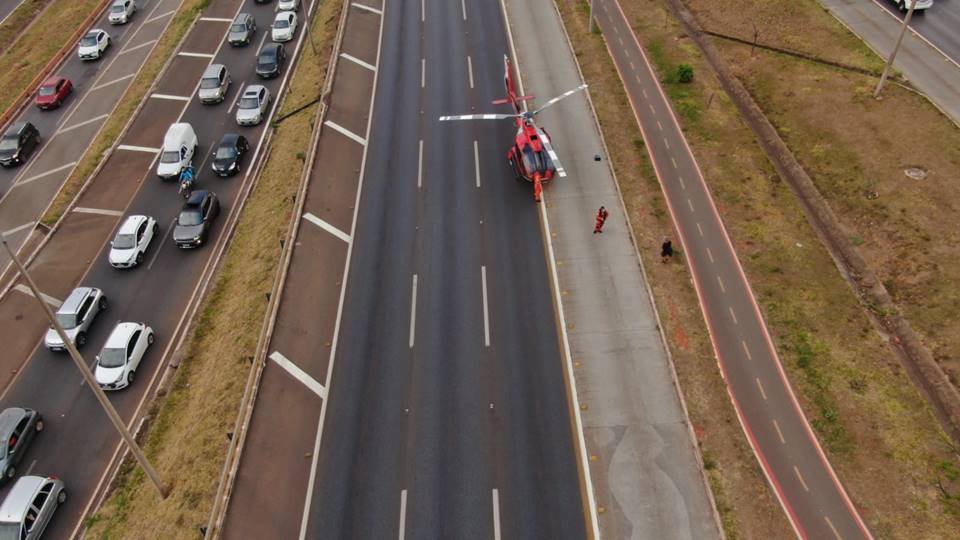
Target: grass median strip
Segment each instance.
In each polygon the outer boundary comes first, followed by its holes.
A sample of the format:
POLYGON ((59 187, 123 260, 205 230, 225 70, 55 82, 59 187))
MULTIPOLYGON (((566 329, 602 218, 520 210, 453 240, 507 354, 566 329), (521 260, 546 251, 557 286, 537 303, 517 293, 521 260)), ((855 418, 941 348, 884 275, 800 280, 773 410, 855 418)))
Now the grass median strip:
MULTIPOLYGON (((228 443, 228 432, 232 429, 268 304, 266 295, 270 290, 280 262, 280 241, 285 237, 311 136, 314 108, 308 108, 276 125, 267 162, 244 209, 212 289, 202 308, 185 354, 167 392, 156 400, 149 413, 146 433, 141 435, 145 450, 163 478, 172 485, 171 495, 162 502, 132 462, 125 462, 109 496, 99 511, 88 520, 87 537, 104 538, 197 538, 199 527, 206 525, 228 443)), ((320 4, 311 32, 317 46, 316 54, 308 43, 304 46, 280 114, 287 112, 316 97, 325 77, 342 2, 330 1, 320 4)))
MULTIPOLYGON (((845 281, 833 269, 833 264, 789 188, 783 184, 694 46, 658 0, 620 3, 658 72, 716 200, 801 404, 845 485, 876 537, 928 538, 951 537, 960 526, 956 504, 958 453, 949 443, 925 400, 917 393, 882 336, 877 333, 845 281), (694 82, 682 84, 676 74, 683 63, 693 67, 694 82)), ((773 499, 735 417, 716 364, 687 269, 683 265, 654 263, 660 235, 673 229, 621 83, 599 36, 588 33, 587 3, 581 0, 557 0, 579 58, 592 60, 581 64, 599 115, 649 273, 681 383, 728 538, 768 538, 793 536, 777 502, 773 499)), ((873 70, 878 59, 811 1, 751 2, 751 9, 731 11, 719 0, 690 0, 696 14, 709 9, 715 27, 730 31, 728 20, 759 11, 766 43, 779 32, 811 41, 772 41, 778 45, 807 52, 821 50, 831 59, 873 70)), ((870 103, 849 93, 852 84, 837 94, 825 91, 836 80, 868 78, 792 57, 779 57, 769 64, 750 58, 750 48, 731 43, 721 49, 738 48, 735 64, 760 80, 759 90, 787 101, 805 94, 799 103, 770 102, 773 109, 784 106, 802 116, 812 100, 822 100, 839 122, 850 120, 835 100, 870 103)), ((815 123, 822 128, 806 141, 828 156, 835 167, 856 154, 822 126, 832 125, 825 115, 805 122, 777 113, 772 119, 779 130, 797 135, 798 126, 815 123)), ((897 89, 896 97, 926 120, 928 104, 897 89)), ((756 51, 756 57, 776 54, 756 51)))

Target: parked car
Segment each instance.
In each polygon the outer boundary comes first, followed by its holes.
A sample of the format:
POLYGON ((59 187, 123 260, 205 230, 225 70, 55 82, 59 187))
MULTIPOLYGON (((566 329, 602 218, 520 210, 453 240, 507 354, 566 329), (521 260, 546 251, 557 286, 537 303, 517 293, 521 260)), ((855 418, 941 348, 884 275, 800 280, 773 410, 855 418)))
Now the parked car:
POLYGON ((178 177, 181 173, 191 162, 198 148, 198 139, 192 125, 188 123, 183 122, 171 124, 164 137, 162 149, 156 172, 158 176, 164 179, 178 177))
POLYGON ((159 232, 159 225, 153 217, 142 215, 130 215, 121 225, 111 244, 108 259, 112 267, 119 268, 129 268, 140 264, 150 244, 159 232))
POLYGON ((261 85, 249 85, 244 91, 237 105, 236 116, 236 121, 239 126, 252 126, 260 123, 266 115, 270 104, 272 100, 272 96, 267 88, 261 85))
MULTIPOLYGON (((933 0, 916 0, 916 5, 914 8, 916 14, 923 14, 926 10, 933 6, 933 0)), ((906 12, 910 8, 910 4, 915 0, 894 0, 897 4, 898 7, 901 12, 906 12)))
POLYGON ((212 64, 207 67, 202 76, 199 85, 198 96, 201 103, 209 104, 222 102, 226 97, 231 81, 230 75, 226 67, 222 64, 212 64))
POLYGON ((300 6, 300 0, 280 0, 278 4, 278 10, 281 11, 286 10, 295 11, 299 10, 300 6))
POLYGON ((136 3, 132 0, 114 0, 111 6, 108 18, 109 22, 115 25, 126 24, 130 20, 137 9, 136 3))
POLYGON ((236 16, 231 25, 228 35, 228 41, 231 45, 238 46, 245 46, 250 44, 256 32, 256 24, 254 16, 248 13, 241 13, 236 16))
POLYGON ((106 51, 111 46, 111 39, 109 35, 106 31, 99 29, 92 29, 80 40, 78 48, 78 55, 81 60, 97 60, 103 57, 106 51))
POLYGON ((25 476, 18 479, 0 506, 0 538, 15 540, 36 540, 40 538, 53 517, 57 508, 66 502, 67 496, 64 482, 55 477, 25 476))
POLYGON ((296 31, 298 22, 296 13, 292 11, 281 11, 277 13, 271 28, 271 39, 275 42, 286 42, 292 40, 296 31))
POLYGON ((50 76, 39 87, 35 100, 35 105, 39 108, 45 110, 58 108, 72 91, 73 87, 72 82, 67 78, 59 76, 50 76))
POLYGON ((154 343, 154 334, 152 329, 143 323, 131 322, 119 322, 115 327, 108 338, 106 343, 96 358, 94 373, 98 385, 105 390, 117 390, 125 388, 134 382, 135 373, 149 346, 154 343))
POLYGON ((41 416, 38 412, 28 408, 10 407, 0 413, 0 472, 2 481, 11 479, 15 476, 17 465, 22 461, 25 454, 36 434, 43 430, 44 424, 41 416))
POLYGON ((0 139, 0 166, 10 167, 22 164, 27 160, 40 143, 39 131, 31 122, 21 121, 11 125, 0 139))
POLYGON ((256 70, 256 74, 262 78, 274 78, 280 74, 282 66, 286 59, 285 50, 282 44, 276 43, 270 43, 263 46, 258 55, 256 70))
POLYGON ((211 166, 214 173, 220 176, 231 176, 240 172, 242 158, 249 150, 249 145, 247 139, 242 135, 232 133, 228 133, 223 136, 215 152, 213 153, 211 166))
MULTIPOLYGON (((78 348, 83 346, 86 342, 86 334, 98 314, 106 310, 108 306, 107 298, 100 289, 89 287, 79 287, 73 290, 56 312, 55 317, 67 336, 78 348)), ((65 345, 54 328, 50 327, 46 333, 44 341, 46 347, 51 350, 56 351, 66 350, 65 345)))
POLYGON ((173 233, 173 239, 177 246, 183 248, 190 248, 202 245, 206 240, 215 219, 219 213, 219 202, 214 193, 207 190, 197 190, 192 193, 178 216, 173 233))

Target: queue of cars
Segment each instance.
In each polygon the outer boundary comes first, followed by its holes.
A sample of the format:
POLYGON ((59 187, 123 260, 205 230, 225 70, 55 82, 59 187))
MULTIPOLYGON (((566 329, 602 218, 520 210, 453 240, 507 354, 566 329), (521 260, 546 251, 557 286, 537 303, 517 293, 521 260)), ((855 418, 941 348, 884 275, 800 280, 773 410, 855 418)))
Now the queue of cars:
MULTIPOLYGON (((64 482, 54 477, 24 476, 18 479, 0 506, 0 538, 35 539, 41 536, 58 506, 66 501, 67 494, 64 482)), ((98 385, 104 390, 121 390, 133 384, 137 370, 155 338, 154 330, 144 322, 116 322, 92 368, 98 385)), ((0 413, 0 482, 13 479, 28 447, 44 426, 40 413, 27 408, 11 407, 0 413)), ((110 244, 107 262, 116 269, 130 269, 140 265, 160 234, 160 226, 154 217, 136 214, 124 218, 110 244)), ((106 294, 100 288, 81 286, 74 289, 57 309, 55 317, 70 342, 78 348, 86 346, 88 331, 109 305, 106 294)), ((220 209, 219 199, 211 190, 201 189, 190 193, 173 226, 172 239, 179 248, 196 248, 206 243, 220 209)), ((286 61, 286 52, 281 42, 293 40, 298 27, 299 0, 281 0, 271 31, 272 43, 265 44, 257 54, 256 73, 261 79, 279 76, 286 61)), ((173 178, 189 167, 199 148, 199 142, 192 126, 185 121, 171 125, 164 137, 156 172, 161 178, 173 178)), ((39 130, 29 122, 16 122, 0 138, 0 166, 14 166, 24 163, 40 144, 39 130)), ((240 173, 243 159, 251 148, 247 138, 239 133, 226 133, 212 153, 211 169, 216 176, 227 177, 240 173)), ((256 126, 266 118, 273 96, 265 86, 254 84, 246 87, 238 99, 235 119, 238 126, 256 126)), ((210 64, 205 71, 198 86, 198 100, 206 105, 225 102, 232 79, 223 64, 210 64)), ((66 101, 74 88, 72 82, 64 77, 52 76, 40 84, 33 103, 42 110, 56 109, 66 101)), ((87 32, 79 42, 77 52, 79 59, 96 61, 104 57, 112 42, 108 31, 96 28, 87 32)), ((249 45, 257 31, 256 21, 250 13, 240 13, 229 28, 228 43, 240 47, 249 45)), ((108 22, 120 25, 128 23, 137 11, 136 0, 114 0, 108 12, 108 22)), ((44 337, 44 346, 52 351, 64 351, 68 348, 55 329, 49 328, 44 337)))

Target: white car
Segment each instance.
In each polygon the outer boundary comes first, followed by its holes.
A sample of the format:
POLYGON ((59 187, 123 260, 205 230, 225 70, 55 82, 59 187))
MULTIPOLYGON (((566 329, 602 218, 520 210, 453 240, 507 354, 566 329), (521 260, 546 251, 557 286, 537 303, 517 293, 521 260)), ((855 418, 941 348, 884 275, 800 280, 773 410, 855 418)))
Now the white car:
POLYGON ((292 11, 281 11, 277 13, 271 29, 271 39, 275 42, 284 42, 291 41, 294 37, 298 24, 297 15, 292 11))
POLYGON ((266 115, 270 103, 272 99, 269 89, 262 85, 249 85, 244 91, 237 105, 236 116, 236 121, 239 126, 251 126, 259 124, 266 115))
POLYGON ((81 60, 97 60, 101 58, 111 43, 111 39, 109 35, 106 31, 99 29, 92 29, 80 40, 78 48, 78 55, 81 60))
POLYGON ((300 0, 280 0, 278 4, 278 10, 280 11, 287 10, 291 11, 295 11, 299 10, 300 4, 300 0))
POLYGON ((123 222, 111 244, 109 255, 109 263, 116 268, 129 268, 140 264, 151 242, 159 231, 159 225, 153 217, 142 215, 131 215, 123 222))
POLYGON ((109 336, 105 345, 96 358, 94 373, 98 385, 105 390, 118 390, 126 387, 133 383, 135 376, 135 372, 148 348, 154 341, 154 334, 152 329, 143 323, 129 322, 119 322, 109 336))
POLYGON ((118 25, 126 24, 130 19, 137 8, 134 0, 114 0, 111 6, 108 19, 111 24, 118 25))
POLYGON ((933 0, 894 0, 901 12, 907 12, 913 2, 917 3, 914 9, 917 14, 922 14, 924 10, 931 8, 933 5, 933 0))

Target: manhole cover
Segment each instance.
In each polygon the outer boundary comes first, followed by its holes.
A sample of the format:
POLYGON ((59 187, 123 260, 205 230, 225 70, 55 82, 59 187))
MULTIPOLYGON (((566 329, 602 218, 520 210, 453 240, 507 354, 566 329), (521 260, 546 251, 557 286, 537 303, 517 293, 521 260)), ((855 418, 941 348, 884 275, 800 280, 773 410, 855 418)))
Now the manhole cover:
POLYGON ((915 167, 911 167, 904 170, 904 174, 908 177, 915 180, 921 180, 925 179, 927 175, 926 171, 920 168, 915 167))

